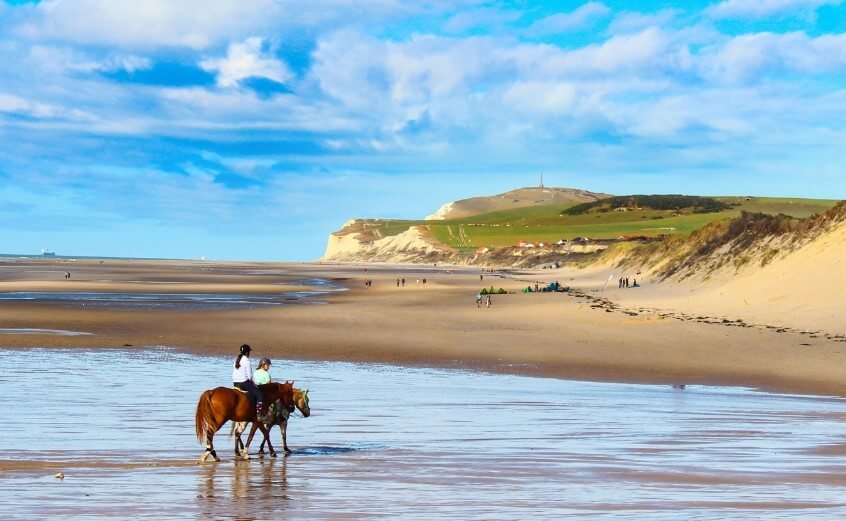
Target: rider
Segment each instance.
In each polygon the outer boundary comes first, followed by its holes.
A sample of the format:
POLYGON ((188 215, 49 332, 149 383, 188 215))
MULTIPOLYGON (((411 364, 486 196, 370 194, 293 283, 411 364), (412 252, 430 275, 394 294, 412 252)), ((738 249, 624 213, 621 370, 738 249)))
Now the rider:
POLYGON ((257 386, 265 384, 271 382, 271 377, 269 372, 271 364, 271 360, 267 357, 263 357, 259 362, 258 367, 254 375, 253 380, 257 386))
POLYGON ((240 353, 234 363, 232 376, 233 384, 236 388, 246 391, 249 395, 256 403, 256 407, 257 415, 260 420, 264 417, 263 410, 263 396, 260 390, 256 386, 252 378, 252 373, 249 355, 251 351, 251 347, 247 344, 243 344, 240 348, 240 353))
MULTIPOLYGON (((257 386, 272 382, 270 372, 271 360, 267 357, 263 357, 259 362, 258 367, 254 375, 253 380, 257 386)), ((269 405, 267 413, 265 416, 268 422, 275 419, 281 409, 281 407, 278 400, 269 405)))

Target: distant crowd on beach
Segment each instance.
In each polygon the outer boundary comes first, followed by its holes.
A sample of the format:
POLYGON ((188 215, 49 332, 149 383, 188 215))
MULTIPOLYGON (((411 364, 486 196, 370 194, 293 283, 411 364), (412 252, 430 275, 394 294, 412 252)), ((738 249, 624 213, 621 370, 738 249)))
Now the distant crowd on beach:
POLYGON ((621 277, 618 282, 618 288, 622 288, 639 287, 639 286, 636 279, 633 279, 632 284, 630 285, 628 277, 621 277))

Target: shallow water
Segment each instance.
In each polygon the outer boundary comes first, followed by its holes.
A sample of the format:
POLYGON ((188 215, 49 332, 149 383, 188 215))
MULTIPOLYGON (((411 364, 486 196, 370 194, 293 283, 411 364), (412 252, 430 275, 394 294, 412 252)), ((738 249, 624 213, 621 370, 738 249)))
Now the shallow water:
POLYGON ((326 293, 319 291, 292 291, 273 294, 192 293, 152 293, 130 292, 21 292, 0 292, 0 301, 35 301, 47 303, 107 309, 123 309, 128 310, 145 309, 168 310, 198 310, 260 307, 290 304, 322 304, 326 302, 314 298, 326 293))
MULTIPOLYGON (((295 453, 287 457, 235 461, 226 425, 215 439, 221 464, 194 465, 203 450, 194 437, 193 412, 201 390, 228 383, 231 360, 181 354, 162 348, 143 351, 0 350, 7 416, 19 421, 0 431, 0 460, 28 468, 0 471, 0 516, 4 519, 142 517, 171 518, 444 518, 511 519, 576 517, 641 519, 834 518, 846 516, 846 457, 823 449, 846 442, 846 400, 763 393, 745 389, 607 384, 358 364, 274 362, 274 377, 295 379, 298 386, 310 388, 312 417, 291 419, 288 441, 295 453), (37 394, 40 387, 53 393, 48 401, 37 394)), ((280 449, 279 433, 272 436, 280 449)))

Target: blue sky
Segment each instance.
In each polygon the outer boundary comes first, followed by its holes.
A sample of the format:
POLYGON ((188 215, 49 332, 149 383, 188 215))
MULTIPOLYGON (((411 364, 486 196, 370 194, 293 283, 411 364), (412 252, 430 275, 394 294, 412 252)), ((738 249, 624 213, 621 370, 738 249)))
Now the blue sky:
POLYGON ((73 255, 310 261, 322 255, 327 236, 350 217, 422 218, 447 201, 535 184, 541 171, 547 185, 617 193, 741 194, 846 199, 846 5, 840 0, 724 0, 679 3, 658 1, 518 2, 373 0, 356 5, 346 1, 60 0, 0 4, 0 253, 36 253, 42 247, 73 255))

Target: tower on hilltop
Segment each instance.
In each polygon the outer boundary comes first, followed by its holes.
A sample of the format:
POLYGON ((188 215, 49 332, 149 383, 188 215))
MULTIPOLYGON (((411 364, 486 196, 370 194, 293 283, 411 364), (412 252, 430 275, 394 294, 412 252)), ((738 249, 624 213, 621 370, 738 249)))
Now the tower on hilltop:
POLYGON ((543 175, 544 174, 540 173, 540 179, 539 188, 544 188, 543 179, 543 175))

